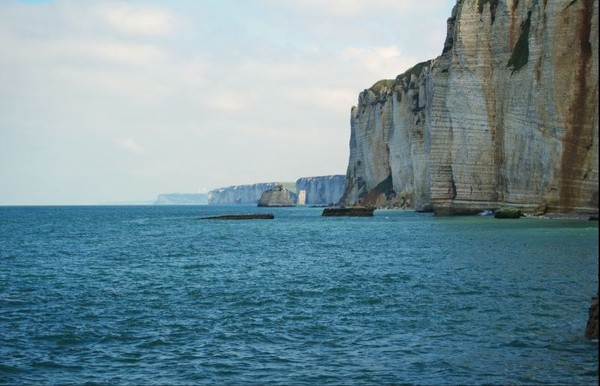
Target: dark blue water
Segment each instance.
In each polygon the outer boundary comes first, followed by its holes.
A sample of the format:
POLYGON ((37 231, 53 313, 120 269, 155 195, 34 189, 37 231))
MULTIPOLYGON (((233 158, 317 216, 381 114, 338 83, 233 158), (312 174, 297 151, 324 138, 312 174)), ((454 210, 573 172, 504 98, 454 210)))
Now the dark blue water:
POLYGON ((590 297, 596 294, 598 283, 598 222, 536 219, 500 220, 479 217, 437 218, 427 214, 376 210, 374 218, 320 218, 320 208, 259 209, 252 207, 145 207, 0 207, 0 384, 9 384, 315 384, 598 384, 598 344, 583 337, 590 297), (198 221, 199 216, 251 211, 274 212, 275 220, 237 221, 198 221))

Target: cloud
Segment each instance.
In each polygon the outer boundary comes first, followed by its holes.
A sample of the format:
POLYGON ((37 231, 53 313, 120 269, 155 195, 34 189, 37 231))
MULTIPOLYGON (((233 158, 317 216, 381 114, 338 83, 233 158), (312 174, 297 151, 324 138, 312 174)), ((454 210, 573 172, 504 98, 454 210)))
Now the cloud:
POLYGON ((395 46, 384 46, 378 47, 347 47, 341 53, 341 57, 366 71, 370 73, 374 83, 377 80, 384 78, 394 78, 399 74, 413 65, 417 64, 417 59, 413 56, 407 56, 403 55, 399 48, 395 46))
POLYGON ((258 2, 273 5, 275 2, 291 9, 295 12, 299 12, 313 17, 322 17, 344 19, 354 19, 359 18, 367 21, 374 17, 384 18, 390 15, 402 13, 409 13, 413 12, 417 14, 441 8, 447 4, 447 0, 431 0, 425 1, 403 0, 330 0, 326 1, 318 0, 263 0, 258 2))
POLYGON ((383 73, 386 68, 393 67, 395 71, 398 71, 399 63, 401 59, 401 52, 396 46, 388 46, 386 47, 349 47, 343 50, 341 54, 344 59, 351 61, 355 61, 361 64, 365 68, 374 73, 383 73))
POLYGON ((357 99, 356 91, 350 88, 328 87, 307 87, 290 90, 287 98, 303 105, 307 105, 311 107, 311 111, 318 109, 338 114, 348 114, 350 107, 357 99))
MULTIPOLYGON (((365 16, 369 12, 373 12, 385 10, 390 11, 400 11, 410 4, 409 2, 400 0, 379 0, 375 2, 364 0, 330 0, 326 1, 316 0, 305 0, 301 1, 287 0, 276 0, 279 3, 281 3, 297 12, 300 12, 312 15, 313 17, 317 15, 321 16, 334 17, 352 18, 365 16)), ((266 0, 267 3, 275 1, 275 0, 266 0)))
POLYGON ((121 139, 118 139, 116 142, 118 146, 122 149, 123 149, 132 154, 139 155, 143 154, 145 153, 145 149, 131 138, 125 138, 121 139))
MULTIPOLYGON (((5 145, 0 153, 0 165, 27 165, 27 178, 7 168, 4 175, 16 192, 35 191, 35 179, 47 182, 47 190, 61 191, 61 186, 67 186, 85 202, 116 201, 126 190, 131 200, 153 196, 164 191, 193 191, 199 186, 213 187, 280 179, 291 180, 308 175, 343 173, 347 167, 350 110, 360 92, 382 78, 393 78, 419 61, 433 58, 442 51, 449 11, 455 0, 380 0, 376 2, 361 0, 207 0, 199 1, 97 0, 91 1, 57 0, 29 4, 0 0, 0 134, 5 145), (68 149, 98 149, 93 158, 78 153, 59 165, 65 176, 58 185, 47 178, 48 163, 39 151, 24 147, 27 138, 70 138, 69 145, 56 140, 51 153, 66 153, 68 149), (92 171, 96 174, 89 180, 104 187, 101 198, 98 189, 87 190, 76 181, 92 171)), ((0 193, 1 202, 39 202, 6 190, 0 193)), ((55 203, 67 203, 57 193, 55 203)), ((43 150, 47 141, 40 141, 43 150)))
POLYGON ((56 56, 57 60, 86 60, 95 61, 97 67, 98 60, 109 62, 133 66, 143 65, 161 60, 165 57, 164 51, 153 45, 111 40, 95 39, 90 39, 86 40, 65 40, 55 43, 48 47, 56 56))
POLYGON ((142 6, 138 4, 131 4, 113 3, 111 4, 104 4, 98 7, 98 12, 110 26, 119 31, 127 34, 138 35, 156 36, 167 35, 172 31, 174 22, 172 15, 162 10, 142 6))
POLYGON ((133 65, 142 65, 151 61, 157 60, 163 58, 163 52, 155 46, 134 44, 127 44, 116 42, 96 42, 86 46, 83 50, 88 52, 101 58, 133 65))
POLYGON ((235 112, 244 110, 250 107, 251 101, 249 96, 245 93, 241 91, 229 90, 217 90, 206 96, 205 103, 208 106, 214 109, 224 112, 235 112))

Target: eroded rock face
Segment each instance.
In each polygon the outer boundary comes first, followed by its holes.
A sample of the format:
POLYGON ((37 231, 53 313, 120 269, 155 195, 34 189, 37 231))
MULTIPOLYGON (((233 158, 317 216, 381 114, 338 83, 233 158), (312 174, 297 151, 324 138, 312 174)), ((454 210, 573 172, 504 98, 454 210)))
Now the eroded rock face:
POLYGON ((299 196, 301 191, 305 191, 305 200, 304 204, 309 205, 326 205, 338 203, 343 193, 344 190, 346 175, 331 175, 329 176, 307 177, 300 178, 296 182, 296 191, 299 196))
POLYGON ((289 192, 282 185, 278 185, 271 189, 270 189, 262 193, 261 197, 258 203, 258 207, 287 207, 294 206, 294 202, 293 202, 289 192))
POLYGON ((358 104, 351 112, 350 156, 345 189, 341 202, 348 205, 359 201, 367 205, 402 207, 421 210, 433 207, 439 212, 454 213, 509 206, 531 212, 543 204, 548 212, 598 212, 598 1, 464 0, 458 2, 448 20, 448 33, 442 55, 434 60, 419 64, 393 80, 380 81, 360 94, 358 104))

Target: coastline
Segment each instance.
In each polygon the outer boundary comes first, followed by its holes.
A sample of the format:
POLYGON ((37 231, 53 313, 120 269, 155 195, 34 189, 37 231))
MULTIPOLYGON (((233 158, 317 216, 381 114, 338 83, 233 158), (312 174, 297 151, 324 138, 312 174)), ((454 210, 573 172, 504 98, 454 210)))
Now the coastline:
POLYGON ((564 219, 581 220, 598 221, 598 213, 576 213, 572 214, 558 213, 547 213, 542 215, 537 215, 527 214, 523 217, 531 218, 550 219, 564 219))
MULTIPOLYGON (((549 220, 555 219, 566 220, 581 220, 598 221, 598 212, 574 213, 561 213, 549 212, 543 214, 523 213, 522 218, 540 219, 549 220)), ((421 213, 432 213, 438 217, 458 217, 481 216, 488 216, 493 217, 494 212, 490 212, 490 214, 483 215, 484 209, 483 211, 475 210, 468 212, 464 212, 446 213, 440 214, 433 211, 423 211, 412 209, 388 207, 383 207, 379 208, 374 208, 378 211, 397 211, 421 213)))

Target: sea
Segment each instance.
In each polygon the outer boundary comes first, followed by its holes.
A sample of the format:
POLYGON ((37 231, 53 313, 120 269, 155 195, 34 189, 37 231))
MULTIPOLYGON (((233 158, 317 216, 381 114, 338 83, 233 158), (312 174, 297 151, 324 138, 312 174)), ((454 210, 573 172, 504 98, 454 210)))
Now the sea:
POLYGON ((598 342, 583 337, 591 299, 598 291, 598 221, 527 218, 500 220, 490 217, 436 217, 431 214, 394 210, 377 210, 371 218, 343 218, 321 217, 321 208, 258 208, 251 206, 60 206, 52 207, 0 207, 0 385, 196 385, 393 385, 554 384, 596 385, 598 381, 598 342), (274 213, 274 220, 200 220, 206 216, 246 213, 274 213))

